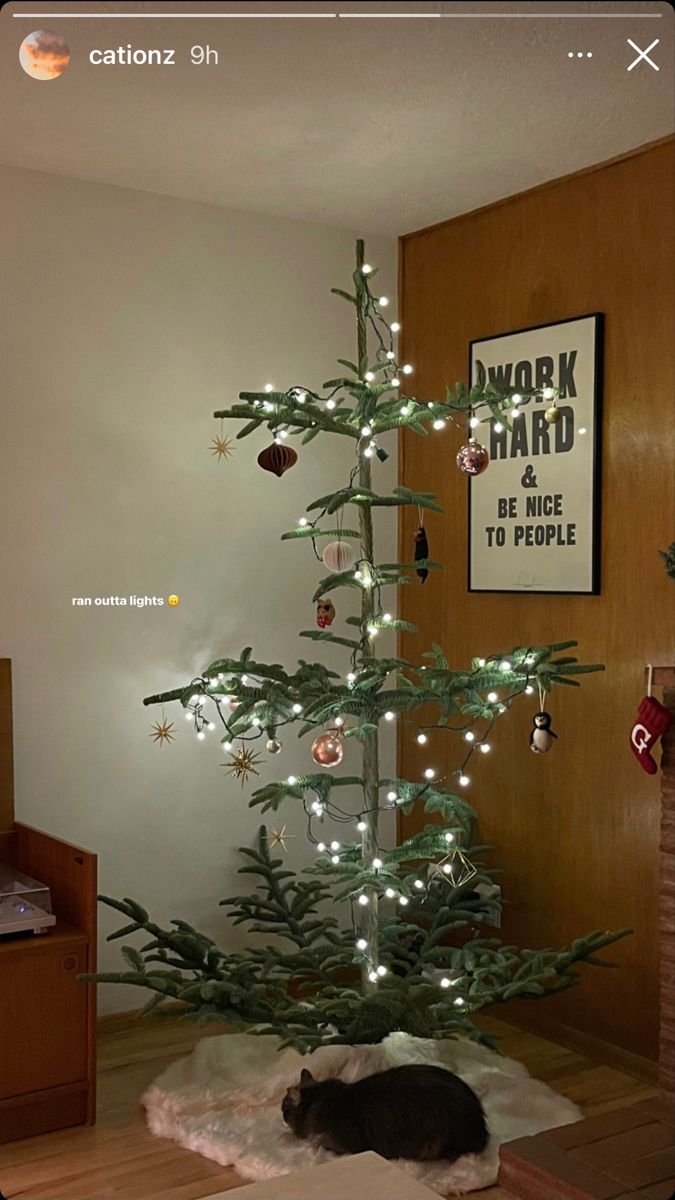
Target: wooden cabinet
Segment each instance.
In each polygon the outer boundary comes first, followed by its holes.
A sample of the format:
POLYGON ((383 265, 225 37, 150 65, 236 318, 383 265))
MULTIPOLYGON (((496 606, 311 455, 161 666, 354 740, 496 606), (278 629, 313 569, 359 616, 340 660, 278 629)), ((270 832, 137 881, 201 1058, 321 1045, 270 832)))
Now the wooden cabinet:
POLYGON ((0 937, 0 1143, 95 1120, 95 985, 85 984, 77 977, 96 968, 96 856, 27 825, 7 821, 12 816, 11 761, 11 698, 8 660, 0 660, 0 819, 0 860, 49 886, 57 924, 45 934, 0 937))

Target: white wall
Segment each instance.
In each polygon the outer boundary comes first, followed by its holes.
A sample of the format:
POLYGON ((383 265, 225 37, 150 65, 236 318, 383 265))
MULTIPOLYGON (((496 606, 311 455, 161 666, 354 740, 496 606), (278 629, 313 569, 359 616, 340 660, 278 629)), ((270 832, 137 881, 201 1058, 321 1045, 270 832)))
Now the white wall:
MULTIPOLYGON (((254 459, 269 437, 261 432, 238 444, 233 460, 219 464, 207 451, 217 427, 210 414, 245 389, 305 382, 314 387, 336 373, 335 359, 355 351, 351 309, 328 289, 349 285, 354 253, 352 232, 224 210, 214 206, 22 170, 2 168, 3 388, 0 480, 3 578, 0 593, 0 655, 13 659, 17 817, 98 852, 102 892, 138 898, 160 921, 179 915, 234 946, 217 899, 239 890, 237 846, 250 843, 259 818, 246 807, 246 791, 224 775, 217 734, 198 744, 176 707, 176 742, 160 748, 148 736, 159 711, 142 708, 142 696, 183 683, 215 657, 253 643, 259 656, 290 664, 316 650, 296 632, 315 623, 311 595, 323 569, 306 545, 278 541, 311 500, 345 481, 354 450, 326 437, 300 449, 298 465, 281 480, 259 469, 254 459), (72 596, 147 594, 165 596, 179 593, 180 608, 74 608, 72 596)), ((283 755, 268 761, 265 778, 310 769, 309 742, 287 737, 283 755)), ((372 237, 367 257, 382 266, 382 288, 395 297, 395 243, 372 237)), ((289 806, 279 818, 293 834, 290 862, 309 861, 303 819, 289 806)), ((129 1009, 142 997, 109 987, 101 990, 103 1009, 129 1009)), ((395 517, 385 517, 381 547, 384 560, 395 558, 395 517)), ((389 488, 395 480, 395 446, 375 478, 389 488)), ((101 968, 117 966, 119 949, 102 944, 101 968)), ((102 934, 118 923, 102 910, 102 934)), ((339 595, 339 617, 354 606, 339 595)), ((331 660, 343 667, 343 655, 332 646, 331 660)))

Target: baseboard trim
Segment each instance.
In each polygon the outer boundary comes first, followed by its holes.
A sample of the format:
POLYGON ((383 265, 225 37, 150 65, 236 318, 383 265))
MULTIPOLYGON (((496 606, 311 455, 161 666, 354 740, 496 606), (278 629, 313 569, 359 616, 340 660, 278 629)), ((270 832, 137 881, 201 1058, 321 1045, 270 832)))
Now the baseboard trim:
POLYGON ((531 1011, 534 1007, 531 1001, 523 1002, 528 1005, 526 1013, 517 1001, 487 1011, 526 1032, 534 1034, 582 1055, 597 1064, 618 1070, 650 1086, 658 1087, 658 1063, 626 1049, 603 1040, 587 1032, 570 1027, 539 1011, 531 1011))

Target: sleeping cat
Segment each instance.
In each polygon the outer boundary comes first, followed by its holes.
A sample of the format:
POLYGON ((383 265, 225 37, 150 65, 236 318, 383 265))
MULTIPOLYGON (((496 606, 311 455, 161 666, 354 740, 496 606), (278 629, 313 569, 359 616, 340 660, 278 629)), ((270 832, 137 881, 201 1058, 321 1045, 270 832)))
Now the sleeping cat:
POLYGON ((489 1137, 481 1103, 470 1087, 454 1074, 440 1067, 420 1064, 396 1067, 349 1084, 336 1079, 316 1081, 307 1069, 302 1069, 299 1085, 288 1089, 282 1103, 283 1118, 298 1138, 310 1138, 319 1146, 339 1154, 354 1154, 370 1150, 387 1159, 402 1158, 416 1160, 446 1159, 452 1161, 464 1154, 479 1153, 485 1148, 489 1137))

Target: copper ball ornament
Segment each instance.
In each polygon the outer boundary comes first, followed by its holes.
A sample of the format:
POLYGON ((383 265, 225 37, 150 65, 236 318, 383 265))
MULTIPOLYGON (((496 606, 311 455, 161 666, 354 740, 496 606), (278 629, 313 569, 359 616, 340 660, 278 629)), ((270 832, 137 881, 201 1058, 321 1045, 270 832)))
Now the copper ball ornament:
POLYGON ((311 755, 314 762, 318 765, 331 768, 340 764, 344 755, 344 748, 338 732, 334 730, 329 730, 317 736, 311 745, 311 755))
POLYGON ((271 754, 277 754, 281 752, 282 746, 281 742, 274 738, 269 738, 266 743, 266 750, 271 754))
POLYGON ((487 467, 489 463, 489 454, 486 448, 472 438, 469 442, 461 447, 456 458, 457 464, 461 471, 471 476, 476 476, 482 473, 487 467))
POLYGON ((323 563, 330 571, 340 573, 349 569, 356 562, 356 551, 351 543, 341 540, 327 544, 322 553, 322 559, 323 563))
POLYGON ((555 424, 561 419, 562 413, 560 409, 554 405, 553 405, 545 410, 544 416, 547 423, 551 424, 555 424))
POLYGON ((275 442, 260 453, 257 458, 258 464, 264 469, 280 477, 297 462, 297 452, 291 447, 275 442))

